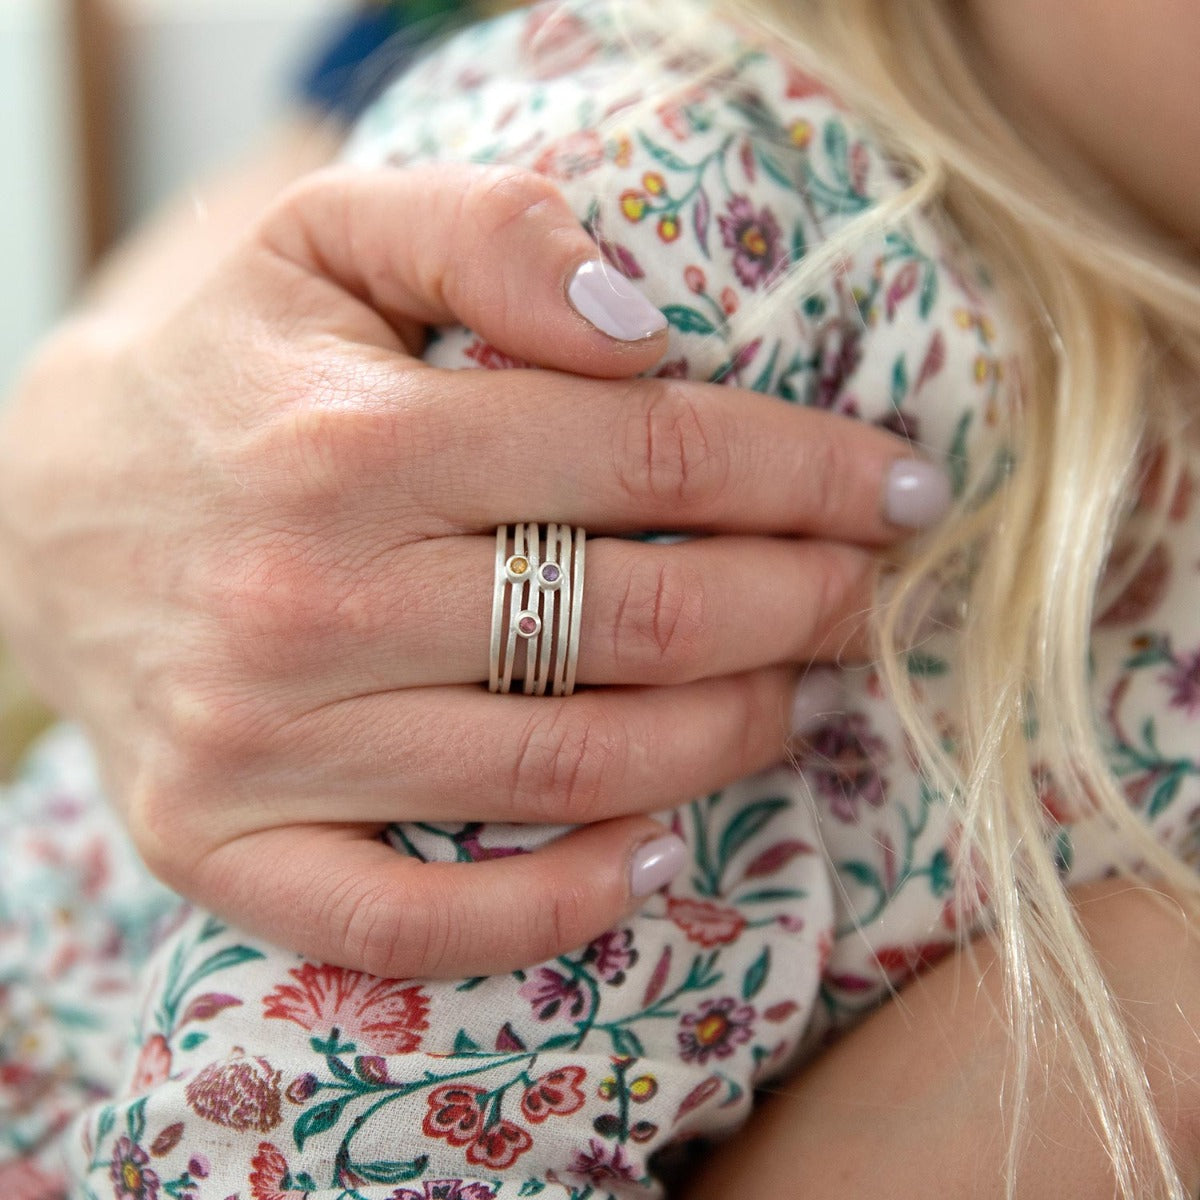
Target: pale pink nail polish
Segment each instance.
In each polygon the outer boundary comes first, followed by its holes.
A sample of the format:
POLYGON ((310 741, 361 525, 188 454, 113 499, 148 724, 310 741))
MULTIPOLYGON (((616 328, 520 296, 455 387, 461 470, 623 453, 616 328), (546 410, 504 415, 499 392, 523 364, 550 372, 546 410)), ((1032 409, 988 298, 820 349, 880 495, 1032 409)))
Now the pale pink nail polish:
POLYGON ((688 860, 688 851, 684 842, 675 835, 669 834, 652 840, 638 847, 632 858, 630 873, 630 891, 633 896, 643 898, 659 890, 677 876, 688 860))
POLYGON ((635 341, 644 339, 666 328, 666 317, 628 279, 599 261, 590 261, 583 264, 577 271, 568 286, 567 292, 570 302, 577 312, 604 334, 621 341, 635 341))

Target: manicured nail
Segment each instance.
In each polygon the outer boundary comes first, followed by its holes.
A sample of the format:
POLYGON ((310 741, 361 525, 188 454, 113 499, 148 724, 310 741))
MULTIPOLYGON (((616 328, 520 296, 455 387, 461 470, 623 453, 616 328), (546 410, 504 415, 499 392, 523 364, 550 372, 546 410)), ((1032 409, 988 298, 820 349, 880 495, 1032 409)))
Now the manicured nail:
POLYGON ((812 732, 831 717, 844 710, 846 698, 844 685, 839 677, 825 671, 807 674, 797 686, 792 704, 790 729, 793 737, 802 737, 812 732))
POLYGON ((634 853, 631 865, 630 889, 634 897, 645 897, 659 890, 673 879, 683 868, 689 856, 685 843, 675 835, 669 834, 650 841, 639 847, 634 853))
POLYGON ((913 529, 927 529, 943 518, 951 505, 952 491, 949 475, 940 465, 920 459, 904 458, 893 463, 888 474, 885 490, 885 515, 890 522, 901 527, 913 529))
POLYGON ((602 332, 619 341, 638 341, 666 329, 666 318, 629 280, 599 261, 588 261, 578 269, 567 289, 568 298, 577 312, 602 332))

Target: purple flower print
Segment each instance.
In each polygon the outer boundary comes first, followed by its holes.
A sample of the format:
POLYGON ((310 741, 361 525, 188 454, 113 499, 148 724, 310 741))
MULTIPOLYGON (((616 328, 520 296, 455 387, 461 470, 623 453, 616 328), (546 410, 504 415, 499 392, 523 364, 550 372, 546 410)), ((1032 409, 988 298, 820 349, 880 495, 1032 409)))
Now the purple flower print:
POLYGON ((539 1020, 548 1021, 563 1011, 572 1018, 577 1018, 582 1014, 586 1002, 584 994, 577 980, 567 978, 558 972, 543 967, 538 969, 537 974, 520 987, 519 994, 530 1001, 535 1015, 539 1020))
POLYGON ((392 1194, 391 1200, 495 1200, 496 1193, 490 1186, 480 1183, 466 1183, 461 1180, 436 1180, 423 1182, 423 1192, 418 1192, 408 1188, 403 1188, 392 1194))
POLYGON ((610 1181, 622 1181, 635 1183, 639 1180, 633 1164, 627 1157, 623 1147, 619 1144, 609 1148, 596 1138, 590 1138, 588 1151, 578 1151, 568 1173, 572 1175, 585 1178, 594 1185, 603 1186, 610 1181))
POLYGON ((685 1014, 681 1019, 678 1037, 682 1059, 689 1062, 706 1063, 710 1057, 727 1058, 733 1054, 737 1045, 746 1043, 751 1037, 755 1011, 752 1005, 739 1005, 734 997, 705 1000, 697 1012, 685 1014))
POLYGON ((122 1136, 116 1144, 110 1168, 115 1200, 158 1200, 160 1179, 149 1167, 149 1155, 126 1136, 122 1136))
POLYGON ((632 947, 633 935, 631 929, 608 930, 590 943, 584 957, 585 961, 594 963, 597 974, 607 983, 618 985, 625 980, 625 972, 638 961, 638 951, 632 947))
POLYGON ((800 765, 810 778, 817 793, 827 800, 833 816, 850 825, 860 821, 859 804, 865 804, 875 808, 881 807, 886 799, 886 783, 877 765, 886 751, 885 743, 871 732, 866 717, 860 713, 849 713, 828 722, 811 734, 800 758, 800 765))
POLYGON ((787 256, 783 249, 780 225, 768 207, 756 211, 749 197, 738 195, 729 200, 728 213, 718 218, 724 245, 734 251, 733 266, 742 284, 751 290, 770 285, 787 265, 787 256))
POLYGON ((1179 656, 1174 659, 1172 669, 1160 678, 1161 682, 1165 683, 1171 688, 1170 707, 1181 709, 1191 718, 1200 714, 1200 647, 1189 655, 1179 656))

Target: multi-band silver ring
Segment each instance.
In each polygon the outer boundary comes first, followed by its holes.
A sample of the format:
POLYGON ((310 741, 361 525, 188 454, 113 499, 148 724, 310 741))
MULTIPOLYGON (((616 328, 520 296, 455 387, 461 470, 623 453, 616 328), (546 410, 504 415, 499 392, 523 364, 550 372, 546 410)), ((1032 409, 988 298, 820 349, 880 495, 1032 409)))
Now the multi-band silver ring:
POLYGON ((490 692, 509 692, 512 688, 514 663, 524 654, 523 688, 524 694, 565 696, 572 694, 575 686, 580 635, 586 534, 584 528, 551 523, 543 527, 534 522, 497 527, 495 575, 490 656, 490 692))

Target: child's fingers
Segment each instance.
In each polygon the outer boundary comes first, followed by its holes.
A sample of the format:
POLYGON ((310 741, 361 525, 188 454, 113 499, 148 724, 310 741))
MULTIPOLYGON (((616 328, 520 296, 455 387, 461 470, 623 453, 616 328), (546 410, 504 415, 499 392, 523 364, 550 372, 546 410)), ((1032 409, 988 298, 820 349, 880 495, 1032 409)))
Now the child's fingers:
POLYGON ((377 976, 452 978, 510 972, 584 945, 634 909, 686 864, 685 845, 661 826, 644 818, 626 818, 583 827, 536 851, 469 863, 424 863, 394 851, 369 830, 330 826, 287 827, 249 834, 212 851, 198 864, 192 892, 201 902, 256 934, 321 961, 361 970, 377 976))
MULTIPOLYGON (((595 244, 551 182, 528 171, 439 163, 402 170, 363 171, 339 168, 319 173, 288 192, 262 223, 246 262, 261 269, 263 249, 310 279, 326 280, 369 305, 402 334, 413 326, 463 324, 508 353, 540 366, 605 377, 631 376, 652 367, 665 351, 667 320, 629 281, 604 263, 595 244)), ((315 317, 303 288, 282 288, 275 296, 292 317, 315 317)))

